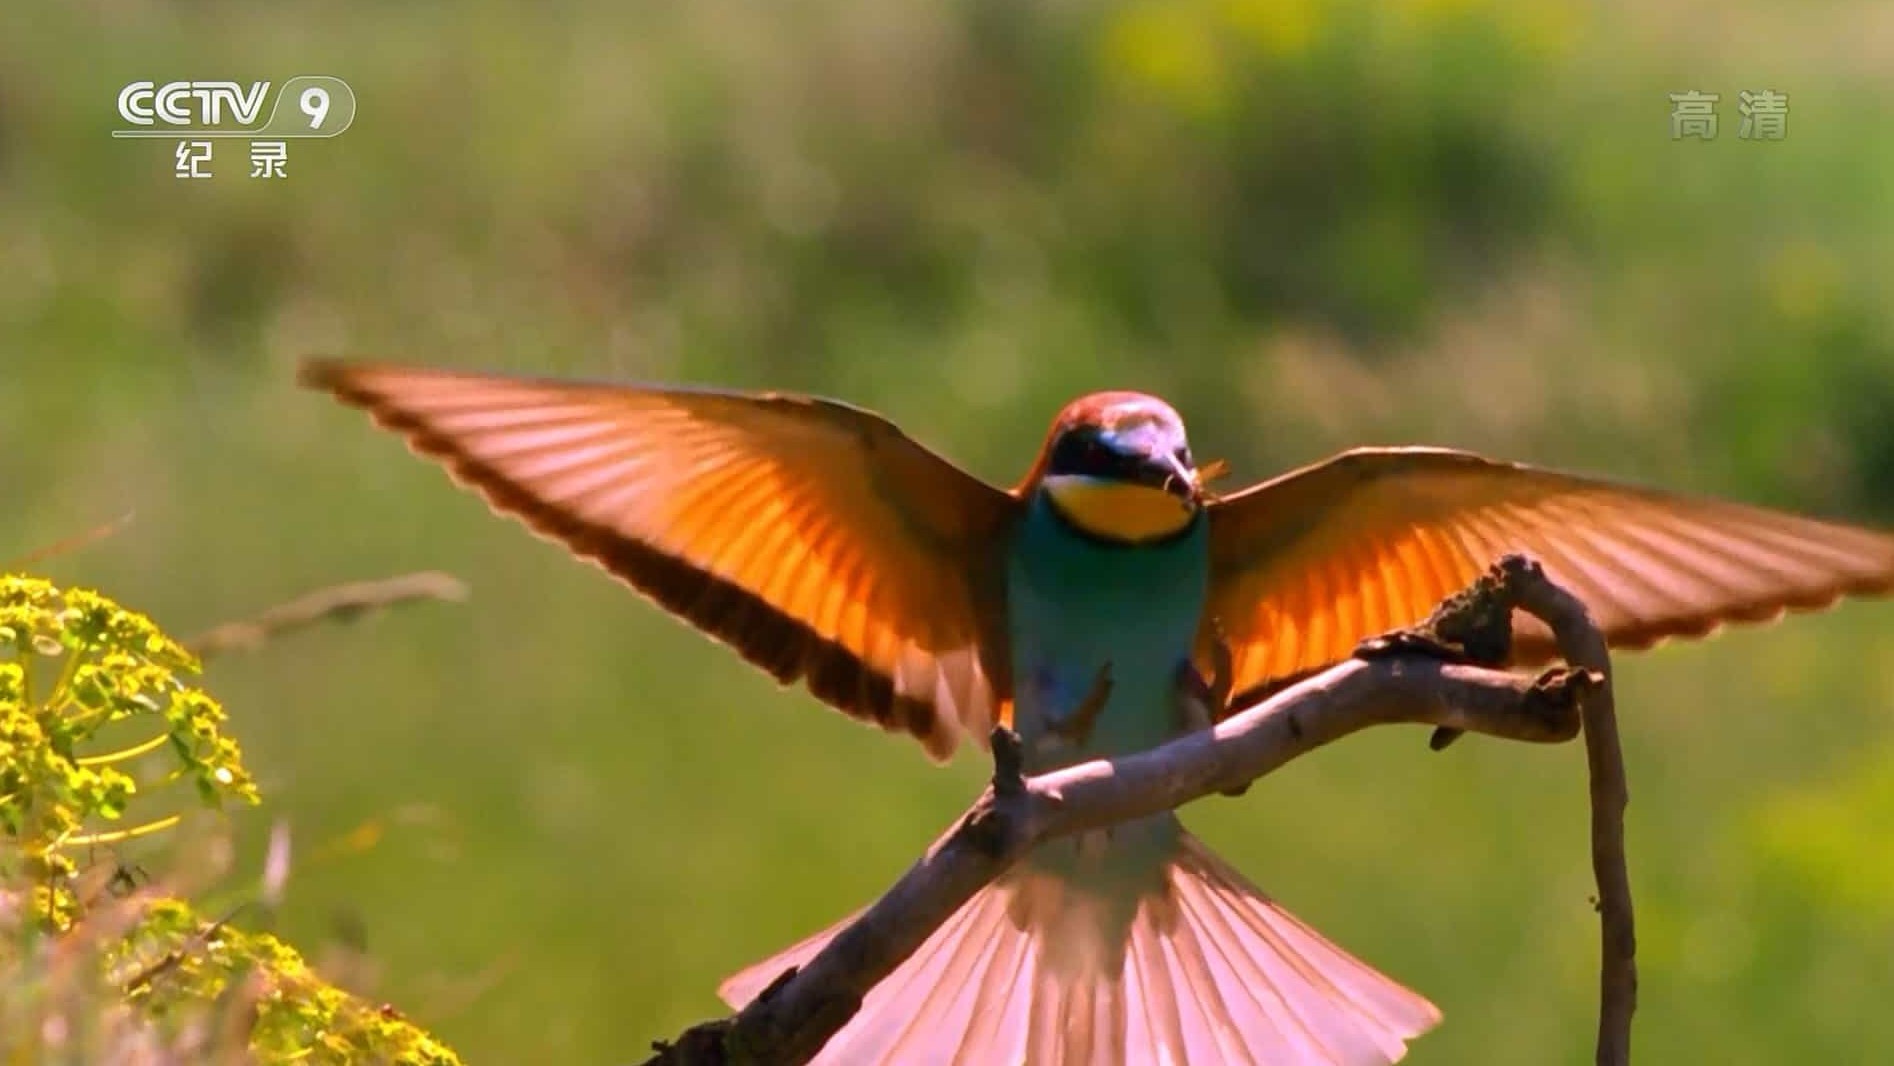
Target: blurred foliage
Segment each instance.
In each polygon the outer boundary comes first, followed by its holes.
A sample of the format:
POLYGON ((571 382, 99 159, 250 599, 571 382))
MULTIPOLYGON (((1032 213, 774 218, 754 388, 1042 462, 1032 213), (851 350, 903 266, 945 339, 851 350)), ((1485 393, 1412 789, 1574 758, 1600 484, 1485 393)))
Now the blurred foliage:
POLYGON ((229 1006, 234 991, 247 1010, 225 1010, 241 1018, 248 1051, 259 1063, 306 1063, 339 1066, 372 1063, 400 1066, 458 1066, 460 1058, 386 1005, 374 1006, 327 983, 312 972, 301 956, 276 938, 204 921, 176 899, 152 903, 110 963, 128 985, 132 1003, 174 1029, 203 1022, 207 1005, 229 1006))
MULTIPOLYGON (((904 745, 820 711, 454 492, 383 436, 289 384, 297 356, 331 352, 545 373, 816 390, 880 410, 985 477, 1016 478, 1058 405, 1087 388, 1140 387, 1169 396, 1191 421, 1197 450, 1256 478, 1359 442, 1434 442, 1862 520, 1894 521, 1894 306, 1883 293, 1894 236, 1888 12, 1873 4, 1504 4, 1494 0, 1110 0, 1104 4, 576 3, 559 15, 504 0, 308 8, 87 0, 0 15, 0 477, 11 505, 0 556, 135 509, 134 530, 54 565, 182 616, 219 617, 291 588, 410 565, 466 574, 476 595, 467 614, 373 621, 378 641, 302 637, 296 655, 219 662, 220 692, 268 711, 245 725, 249 761, 313 850, 282 917, 291 935, 364 945, 389 993, 459 1045, 493 1061, 603 1061, 713 1011, 716 979, 870 899, 963 804, 982 774, 976 759, 936 773, 904 745), (342 138, 292 143, 287 181, 249 181, 240 149, 219 144, 213 181, 175 181, 169 143, 113 141, 112 98, 134 78, 285 78, 300 72, 344 76, 361 110, 342 138), (1739 89, 1788 93, 1788 138, 1771 144, 1737 137, 1739 89), (1670 141, 1668 92, 1721 93, 1718 140, 1670 141)), ((1874 1061, 1894 1056, 1894 1020, 1880 1009, 1894 919, 1876 905, 1894 857, 1868 840, 1894 747, 1894 620, 1873 604, 1627 661, 1619 683, 1634 781, 1631 830, 1646 949, 1639 1052, 1654 1061, 1874 1061)), ((1414 1063, 1585 1062, 1594 1004, 1581 768, 1569 754, 1469 743, 1428 759, 1418 737, 1367 735, 1187 817, 1222 852, 1335 939, 1436 999, 1448 1021, 1415 1047, 1414 1063)))
POLYGON ((0 1034, 0 1057, 9 1062, 106 1061, 117 1063, 228 1060, 244 1047, 259 1063, 391 1063, 448 1066, 459 1059, 387 1008, 372 1007, 315 976, 297 953, 273 937, 201 920, 184 901, 138 892, 138 874, 116 864, 80 860, 94 850, 176 825, 176 814, 113 831, 80 832, 88 823, 121 821, 132 798, 173 781, 190 780, 204 806, 259 799, 215 701, 179 676, 197 672, 196 659, 146 618, 86 589, 61 590, 42 580, 0 574, 0 839, 0 1034), (129 724, 156 735, 117 749, 81 755, 129 724), (177 766, 142 789, 135 774, 162 752, 177 766))
POLYGON ((113 831, 80 832, 88 822, 121 820, 134 796, 182 780, 192 781, 203 804, 219 807, 226 798, 256 803, 257 790, 242 767, 237 743, 222 733, 223 709, 209 696, 178 677, 199 669, 195 658, 142 615, 124 609, 89 589, 61 590, 42 580, 0 573, 0 830, 13 854, 0 857, 0 875, 14 885, 33 885, 35 915, 49 931, 60 932, 80 916, 81 905, 72 885, 80 870, 73 856, 79 849, 131 839, 177 824, 172 814, 113 831), (178 765, 142 788, 130 770, 162 751, 178 765), (151 735, 99 751, 101 736, 125 736, 128 727, 151 735))

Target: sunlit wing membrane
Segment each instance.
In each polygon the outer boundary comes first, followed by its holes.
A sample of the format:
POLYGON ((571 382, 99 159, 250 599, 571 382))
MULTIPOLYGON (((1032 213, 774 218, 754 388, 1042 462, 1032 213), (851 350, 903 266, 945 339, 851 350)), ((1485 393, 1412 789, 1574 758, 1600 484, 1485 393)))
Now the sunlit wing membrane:
MULTIPOLYGON (((1843 594, 1885 594, 1894 588, 1894 535, 1732 503, 1618 485, 1436 448, 1356 449, 1213 504, 1211 614, 1232 647, 1239 700, 1247 702, 1275 682, 1340 661, 1365 637, 1423 620, 1443 597, 1464 587, 1501 555, 1518 551, 1538 559, 1551 577, 1582 599, 1615 648, 1642 648, 1668 637, 1701 637, 1724 623, 1772 620, 1784 611, 1825 608, 1843 594)), ((1552 654, 1549 632, 1520 615, 1516 660, 1541 661, 1552 654)))
POLYGON ((583 384, 313 360, 302 370, 303 383, 328 390, 406 437, 413 451, 442 461, 456 481, 476 489, 494 507, 606 570, 788 684, 801 679, 816 696, 852 716, 914 735, 937 759, 950 755, 964 732, 983 743, 996 711, 998 642, 985 639, 996 610, 994 547, 1017 502, 932 454, 880 417, 845 405, 798 396, 583 384))

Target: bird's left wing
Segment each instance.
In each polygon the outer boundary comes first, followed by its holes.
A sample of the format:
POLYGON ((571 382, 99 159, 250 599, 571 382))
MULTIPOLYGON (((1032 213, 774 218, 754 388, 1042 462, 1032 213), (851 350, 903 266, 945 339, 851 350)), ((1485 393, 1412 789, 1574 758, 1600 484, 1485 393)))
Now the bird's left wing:
MULTIPOLYGON (((1668 637, 1704 635, 1723 623, 1772 619, 1787 609, 1823 608, 1844 594, 1882 594, 1894 589, 1894 535, 1728 502, 1633 487, 1437 448, 1355 449, 1221 500, 1211 506, 1212 580, 1208 616, 1220 626, 1234 656, 1234 706, 1245 705, 1277 685, 1350 656, 1359 640, 1423 620, 1440 600, 1466 586, 1502 554, 1529 554, 1585 603, 1613 647, 1638 648, 1668 637)), ((1542 660, 1551 654, 1550 636, 1537 621, 1517 617, 1516 661, 1542 660)))
POLYGON ((951 755, 963 733, 983 743, 1005 693, 1004 642, 994 639, 999 615, 996 548, 1019 503, 920 446, 885 419, 854 407, 802 396, 574 383, 313 359, 302 367, 301 380, 365 410, 502 512, 601 567, 787 684, 802 679, 816 696, 853 717, 914 735, 936 759, 951 755))

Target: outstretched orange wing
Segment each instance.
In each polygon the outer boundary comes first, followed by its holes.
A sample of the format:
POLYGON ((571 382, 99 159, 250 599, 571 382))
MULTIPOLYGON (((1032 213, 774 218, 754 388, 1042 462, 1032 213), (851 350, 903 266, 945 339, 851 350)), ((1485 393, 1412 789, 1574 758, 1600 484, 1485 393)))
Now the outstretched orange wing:
POLYGON ((794 395, 584 384, 319 360, 305 363, 300 379, 368 412, 501 511, 603 568, 786 683, 802 679, 816 696, 851 716, 914 735, 936 759, 950 755, 964 732, 984 743, 1006 689, 997 550, 1019 503, 928 451, 877 415, 838 403, 794 395))
MULTIPOLYGON (((1703 636, 1724 623, 1770 620, 1786 610, 1825 608, 1843 594, 1884 594, 1894 589, 1894 536, 1743 505, 1618 485, 1441 448, 1355 449, 1223 499, 1210 512, 1213 561, 1209 616, 1220 625, 1233 652, 1237 703, 1248 703, 1275 684, 1344 659, 1361 639, 1423 620, 1443 597, 1467 585, 1500 555, 1520 551, 1542 561, 1548 574, 1582 599, 1614 647, 1641 648, 1670 636, 1703 636)), ((1550 657, 1550 636, 1538 623, 1519 617, 1516 658, 1524 663, 1550 657)))

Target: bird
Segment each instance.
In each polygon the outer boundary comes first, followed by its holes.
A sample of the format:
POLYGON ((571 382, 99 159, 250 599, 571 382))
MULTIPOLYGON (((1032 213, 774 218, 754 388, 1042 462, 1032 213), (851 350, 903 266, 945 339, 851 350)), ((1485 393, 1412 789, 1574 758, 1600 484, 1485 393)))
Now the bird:
MULTIPOLYGON (((1159 397, 1124 390, 1084 395, 1060 410, 1024 478, 1007 490, 970 475, 877 414, 838 401, 791 393, 566 381, 323 358, 304 361, 299 380, 365 411, 499 511, 600 568, 765 671, 852 717, 914 739, 937 761, 1004 724, 1016 731, 1029 773, 1145 749, 1205 724, 1219 709, 1191 695, 1218 662, 1235 708, 1349 656, 1363 639, 1417 623, 1504 553, 1527 553, 1584 603, 1614 649, 1635 649, 1894 589, 1894 535, 1878 530, 1431 447, 1359 447, 1228 494, 1210 487, 1224 464, 1196 462, 1179 412, 1159 397)), ((1394 1062, 1442 1017, 1436 1006, 1305 925, 1165 813, 1043 845, 967 902, 867 996, 815 1061, 851 1064, 1374 1064, 1394 1062)), ((846 918, 726 980, 718 993, 738 1009, 846 927, 846 918)), ((1550 634, 1524 618, 1512 652, 1520 664, 1554 657, 1550 634)))

